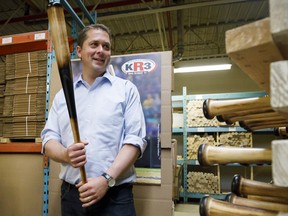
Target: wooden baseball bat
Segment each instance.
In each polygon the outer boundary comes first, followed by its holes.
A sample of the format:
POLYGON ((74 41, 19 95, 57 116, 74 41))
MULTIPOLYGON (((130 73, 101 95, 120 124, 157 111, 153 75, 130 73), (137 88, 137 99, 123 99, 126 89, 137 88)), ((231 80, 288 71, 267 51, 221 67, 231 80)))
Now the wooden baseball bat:
POLYGON ((270 103, 270 97, 266 96, 268 97, 261 97, 251 98, 222 100, 206 99, 203 103, 203 111, 204 115, 207 119, 211 119, 218 115, 220 115, 232 113, 236 113, 242 111, 246 111, 251 112, 256 111, 258 112, 263 109, 263 110, 272 109, 270 103))
POLYGON ((231 147, 220 147, 212 146, 205 144, 201 144, 198 149, 198 158, 199 164, 204 166, 216 164, 242 163, 243 164, 271 164, 272 156, 272 154, 271 149, 261 148, 253 148, 231 147))
POLYGON ((242 122, 249 127, 250 126, 255 126, 264 125, 262 124, 266 125, 278 123, 287 123, 288 121, 288 119, 283 118, 282 116, 277 116, 279 117, 268 117, 263 119, 259 119, 253 120, 255 119, 249 120, 239 121, 239 123, 242 122))
POLYGON ((288 125, 286 124, 281 124, 277 123, 279 124, 270 124, 267 126, 268 125, 263 125, 255 126, 248 128, 244 128, 248 131, 253 131, 257 130, 270 128, 281 127, 288 127, 288 125))
POLYGON ((238 114, 230 115, 222 115, 221 117, 217 117, 217 119, 223 120, 228 124, 232 124, 238 121, 253 120, 264 120, 266 119, 275 117, 280 118, 280 116, 283 118, 285 118, 278 113, 273 110, 269 110, 264 112, 258 113, 248 113, 243 115, 239 113, 238 114))
MULTIPOLYGON (((75 101, 73 83, 73 77, 71 67, 70 55, 69 46, 65 21, 64 12, 61 4, 55 4, 53 5, 49 4, 47 10, 49 23, 50 23, 51 34, 53 43, 60 76, 63 89, 69 114, 71 126, 75 143, 80 142, 80 138, 78 125, 76 108, 75 101)), ((87 183, 85 168, 84 166, 80 168, 81 179, 83 183, 87 183)))
POLYGON ((288 187, 277 186, 275 185, 262 182, 243 178, 243 177, 237 174, 233 177, 233 178, 231 186, 231 192, 239 196, 255 195, 260 196, 277 197, 282 199, 288 201, 288 187))
POLYGON ((277 136, 281 136, 285 137, 288 136, 288 127, 278 127, 274 128, 274 135, 277 136))
POLYGON ((270 197, 266 196, 250 195, 246 195, 245 197, 249 198, 248 199, 260 201, 270 202, 277 203, 286 204, 286 205, 288 204, 288 200, 283 199, 278 197, 270 197))
POLYGON ((238 205, 220 200, 215 199, 209 196, 205 196, 201 198, 199 208, 200 216, 248 216, 246 215, 255 216, 277 216, 278 212, 276 211, 267 210, 255 208, 244 206, 238 205))
POLYGON ((251 207, 268 210, 284 212, 288 212, 288 205, 286 204, 280 203, 276 203, 264 201, 255 200, 237 196, 236 194, 231 193, 227 195, 225 199, 229 202, 234 204, 244 206, 251 207))
POLYGON ((240 121, 239 124, 239 126, 244 128, 245 129, 249 131, 252 131, 262 129, 268 128, 283 127, 288 127, 288 122, 286 121, 282 121, 268 122, 264 122, 256 124, 250 125, 245 124, 244 122, 240 121))

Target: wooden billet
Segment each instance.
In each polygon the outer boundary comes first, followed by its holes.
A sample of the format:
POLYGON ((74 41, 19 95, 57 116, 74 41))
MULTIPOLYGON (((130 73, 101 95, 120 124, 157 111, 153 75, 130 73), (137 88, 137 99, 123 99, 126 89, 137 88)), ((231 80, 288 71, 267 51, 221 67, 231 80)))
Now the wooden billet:
POLYGON ((241 70, 245 73, 253 80, 257 83, 260 88, 264 90, 268 93, 270 92, 270 63, 276 61, 283 60, 283 58, 271 35, 270 26, 270 17, 264 19, 253 22, 230 30, 226 31, 225 37, 226 51, 231 60, 238 65, 241 70))
MULTIPOLYGON (((272 169, 273 181, 275 185, 288 188, 288 140, 282 139, 278 139, 280 140, 273 140, 272 143, 272 151, 273 149, 272 155, 273 161, 272 165, 272 169)), ((288 194, 288 189, 287 192, 288 194)))
POLYGON ((286 0, 269 0, 269 12, 270 16, 271 30, 270 29, 273 38, 278 48, 285 59, 288 60, 288 39, 287 41, 288 35, 288 21, 287 23, 288 17, 288 12, 287 14, 288 8, 288 1, 286 0))
POLYGON ((271 79, 270 86, 271 106, 274 110, 280 113, 285 116, 288 120, 288 84, 287 86, 288 80, 288 62, 287 60, 285 61, 280 61, 271 63, 270 68, 271 69, 270 73, 270 81, 271 79))

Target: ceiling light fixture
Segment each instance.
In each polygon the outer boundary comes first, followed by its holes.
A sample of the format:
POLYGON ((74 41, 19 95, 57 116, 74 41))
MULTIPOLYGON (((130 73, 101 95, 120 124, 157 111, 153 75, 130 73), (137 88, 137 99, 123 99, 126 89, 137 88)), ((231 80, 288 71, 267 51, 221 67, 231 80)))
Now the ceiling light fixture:
POLYGON ((226 70, 230 70, 232 65, 233 64, 217 64, 219 65, 214 65, 196 66, 186 67, 174 68, 174 73, 182 73, 199 72, 213 71, 226 70))

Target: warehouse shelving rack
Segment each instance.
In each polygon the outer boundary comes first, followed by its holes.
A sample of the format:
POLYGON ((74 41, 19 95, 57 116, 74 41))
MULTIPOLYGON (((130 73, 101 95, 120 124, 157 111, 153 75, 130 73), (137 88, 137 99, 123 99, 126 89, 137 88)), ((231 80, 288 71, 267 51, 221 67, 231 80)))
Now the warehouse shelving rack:
MULTIPOLYGON (((42 50, 47 50, 47 66, 46 89, 46 112, 45 116, 47 120, 49 104, 49 96, 50 82, 51 66, 53 61, 55 61, 55 55, 52 48, 52 43, 49 31, 45 30, 46 31, 40 31, 18 34, 3 36, 0 37, 0 56, 24 52, 30 52, 42 50)), ((5 145, 0 145, 0 153, 41 153, 42 146, 41 145, 41 139, 35 136, 35 142, 11 142, 6 138, 2 138, 1 142, 5 142, 5 145)), ((49 159, 45 156, 43 156, 43 169, 44 173, 43 192, 43 215, 47 215, 48 211, 48 200, 49 166, 49 159)), ((73 51, 73 38, 69 36, 69 45, 70 51, 73 51)))
MULTIPOLYGON (((186 118, 187 120, 187 111, 186 109, 188 100, 195 100, 216 99, 227 99, 238 98, 259 97, 267 95, 265 92, 258 92, 224 93, 215 94, 191 95, 187 95, 187 88, 183 86, 183 94, 180 96, 172 96, 172 107, 178 109, 183 109, 183 128, 172 128, 172 133, 175 135, 180 133, 183 137, 183 160, 177 160, 177 164, 183 166, 183 192, 180 193, 180 197, 183 198, 183 202, 188 202, 188 198, 200 199, 206 194, 202 193, 193 193, 187 191, 188 187, 187 181, 188 167, 196 165, 195 166, 199 165, 198 160, 188 160, 187 155, 187 135, 191 133, 206 133, 235 132, 246 132, 248 131, 238 126, 234 127, 228 126, 206 127, 201 126, 197 127, 187 127, 186 118)), ((226 195, 221 193, 217 193, 215 194, 209 194, 213 197, 219 199, 223 199, 226 195)), ((273 129, 266 129, 264 130, 259 130, 254 133, 273 133, 273 129)), ((229 166, 241 166, 236 164, 226 165, 229 166)), ((217 172, 219 175, 219 165, 217 168, 217 172)), ((218 176, 218 180, 220 181, 220 176, 218 176)), ((253 169, 253 165, 249 166, 253 169)))
MULTIPOLYGON (((47 68, 46 91, 46 107, 45 118, 47 121, 49 107, 50 89, 50 76, 52 68, 52 63, 56 60, 52 42, 49 30, 42 31, 32 32, 4 36, 0 36, 0 56, 24 52, 29 52, 43 50, 47 50, 47 68)), ((42 146, 40 139, 36 138, 34 142, 9 142, 5 138, 6 145, 0 145, 0 153, 41 153, 42 146)), ((77 25, 81 28, 85 26, 70 6, 66 1, 67 0, 62 0, 61 3, 65 9, 69 12, 72 17, 72 30, 71 32, 72 36, 68 38, 69 43, 69 47, 71 54, 71 59, 76 58, 76 42, 75 38, 77 38, 77 25)), ((48 216, 49 186, 49 174, 50 168, 49 159, 47 156, 43 156, 43 169, 44 173, 43 180, 43 197, 42 216, 48 216)), ((89 14, 85 7, 81 1, 77 0, 76 2, 83 12, 88 19, 90 23, 96 23, 96 11, 89 14)), ((54 2, 60 2, 59 0, 54 2)), ((3 142, 4 139, 0 141, 3 142)))

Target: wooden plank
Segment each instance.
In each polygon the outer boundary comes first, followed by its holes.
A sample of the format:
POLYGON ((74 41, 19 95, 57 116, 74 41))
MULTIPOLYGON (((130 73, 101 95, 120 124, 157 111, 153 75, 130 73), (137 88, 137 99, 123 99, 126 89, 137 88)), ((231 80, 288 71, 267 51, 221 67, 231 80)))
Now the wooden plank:
POLYGON ((274 40, 280 51, 285 59, 288 60, 288 8, 288 1, 286 0, 269 0, 270 19, 271 23, 271 33, 274 40))
POLYGON ((272 167, 272 171, 273 181, 275 185, 279 186, 288 187, 288 165, 287 167, 288 160, 288 156, 287 158, 288 152, 288 140, 275 140, 273 141, 272 142, 272 162, 273 160, 272 167))
POLYGON ((270 77, 271 81, 270 86, 271 91, 270 92, 270 98, 271 107, 276 111, 280 113, 288 116, 288 61, 277 61, 279 62, 275 62, 271 63, 270 77))
POLYGON ((266 18, 237 28, 230 30, 226 31, 226 36, 225 40, 226 46, 226 51, 228 55, 235 64, 253 80, 257 83, 260 88, 264 90, 268 93, 270 92, 270 63, 275 61, 284 60, 280 52, 274 42, 271 35, 270 30, 270 18, 266 18))

